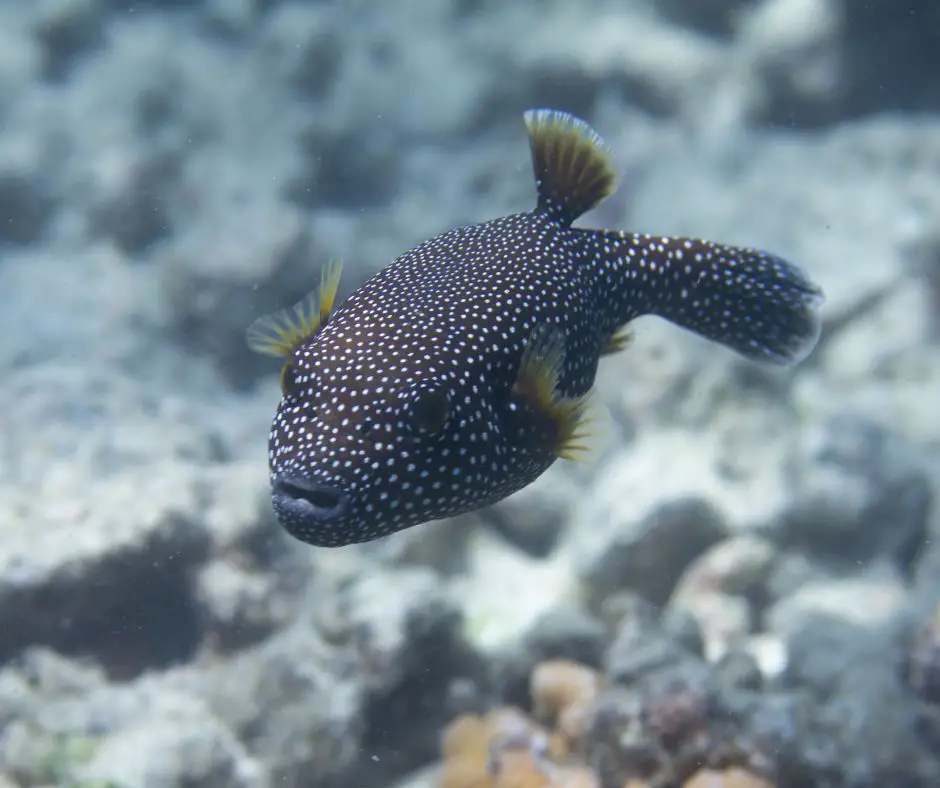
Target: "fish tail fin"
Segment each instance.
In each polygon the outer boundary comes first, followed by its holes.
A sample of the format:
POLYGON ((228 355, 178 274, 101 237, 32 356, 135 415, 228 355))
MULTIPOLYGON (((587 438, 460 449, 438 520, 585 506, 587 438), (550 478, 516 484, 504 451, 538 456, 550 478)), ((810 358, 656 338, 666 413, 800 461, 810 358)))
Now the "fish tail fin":
POLYGON ((611 154, 595 131, 585 122, 566 112, 546 109, 533 109, 524 113, 538 195, 537 211, 548 215, 564 226, 569 226, 580 216, 598 205, 616 189, 617 179, 611 154))
POLYGON ((606 298, 611 299, 613 325, 620 326, 643 314, 653 314, 725 346, 750 359, 785 366, 805 360, 817 343, 821 328, 819 310, 825 298, 821 289, 797 266, 777 256, 757 249, 722 245, 706 241, 612 232, 582 231, 591 237, 594 258, 601 261, 606 298))

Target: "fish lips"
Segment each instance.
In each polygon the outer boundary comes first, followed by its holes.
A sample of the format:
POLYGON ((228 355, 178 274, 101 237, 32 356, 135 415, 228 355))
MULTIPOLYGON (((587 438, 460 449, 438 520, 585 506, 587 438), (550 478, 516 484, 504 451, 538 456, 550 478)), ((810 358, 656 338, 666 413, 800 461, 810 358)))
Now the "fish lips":
POLYGON ((279 474, 273 478, 271 492, 272 502, 279 518, 307 525, 328 525, 343 517, 349 510, 350 497, 343 490, 308 477, 297 475, 279 474))

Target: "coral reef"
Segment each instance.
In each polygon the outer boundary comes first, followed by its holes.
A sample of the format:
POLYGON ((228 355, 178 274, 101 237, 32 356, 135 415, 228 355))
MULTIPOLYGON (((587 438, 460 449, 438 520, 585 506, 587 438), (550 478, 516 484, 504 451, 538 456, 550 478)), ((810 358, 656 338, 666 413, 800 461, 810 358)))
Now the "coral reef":
POLYGON ((881 0, 583 0, 397 0, 393 3, 277 0, 4 0, 0 5, 0 786, 79 788, 432 788, 439 785, 749 786, 855 788, 940 786, 940 344, 940 92, 936 4, 881 0), (492 508, 344 551, 306 550, 276 527, 267 501, 266 438, 278 392, 277 368, 246 350, 243 331, 252 319, 309 292, 328 258, 345 259, 341 297, 412 244, 454 226, 530 208, 534 198, 520 113, 531 106, 552 106, 585 116, 617 153, 623 188, 594 212, 589 225, 714 238, 771 249, 805 266, 827 291, 822 342, 804 365, 780 373, 746 364, 654 319, 637 320, 633 347, 602 362, 594 401, 604 424, 591 462, 554 466, 538 483, 492 508))
POLYGON ((533 704, 532 717, 513 707, 498 708, 483 715, 464 715, 451 722, 442 737, 443 764, 438 783, 439 788, 707 788, 771 788, 775 784, 740 766, 726 765, 722 768, 702 768, 702 764, 714 761, 748 760, 746 753, 723 753, 720 759, 707 731, 709 712, 692 692, 672 690, 644 697, 602 690, 600 674, 587 667, 565 659, 539 663, 533 671, 530 689, 533 704), (632 704, 636 713, 629 717, 610 718, 613 705, 622 708, 632 704))

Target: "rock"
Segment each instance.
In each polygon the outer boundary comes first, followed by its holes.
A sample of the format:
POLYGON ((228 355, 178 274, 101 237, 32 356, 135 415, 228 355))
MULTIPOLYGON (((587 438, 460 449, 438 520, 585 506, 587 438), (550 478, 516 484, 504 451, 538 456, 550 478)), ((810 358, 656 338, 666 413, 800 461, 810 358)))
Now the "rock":
POLYGON ((0 733, 0 744, 5 770, 24 784, 85 785, 100 781, 129 786, 176 785, 194 778, 207 785, 267 786, 264 767, 248 754, 221 719, 212 714, 200 695, 205 679, 192 672, 153 674, 120 684, 108 684, 104 675, 38 649, 25 653, 21 665, 8 667, 0 676, 0 688, 8 688, 13 678, 22 678, 18 717, 0 733))
POLYGON ((147 668, 190 658, 202 639, 194 602, 193 572, 206 558, 211 540, 200 515, 198 484, 186 467, 177 462, 175 466, 132 468, 91 481, 80 468, 52 467, 43 486, 7 498, 12 516, 7 522, 0 561, 0 651, 8 658, 30 644, 47 644, 66 653, 91 655, 115 675, 127 677, 147 668), (26 618, 21 614, 25 608, 34 612, 26 618))
POLYGON ((727 539, 711 547, 692 562, 678 582, 669 602, 670 607, 689 612, 697 621, 704 640, 704 654, 711 661, 719 659, 730 647, 742 643, 751 630, 755 606, 763 603, 766 592, 764 586, 769 571, 774 561, 774 548, 770 542, 752 535, 742 535, 727 539))
POLYGON ((801 687, 822 694, 828 693, 837 684, 839 676, 846 666, 845 660, 848 655, 855 652, 866 638, 866 633, 856 624, 823 613, 809 616, 802 622, 802 626, 790 632, 786 639, 789 657, 785 678, 789 685, 801 687))
POLYGON ((532 484, 505 499, 481 514, 485 521, 514 545, 534 556, 546 556, 555 548, 567 525, 575 502, 583 492, 583 486, 560 466, 556 465, 532 484))
POLYGON ((268 4, 265 0, 205 0, 202 4, 202 11, 209 26, 215 31, 226 36, 242 36, 251 32, 253 25, 257 25, 262 14, 268 4))
POLYGON ((234 385, 245 386, 252 382, 264 371, 276 372, 276 364, 249 351, 244 341, 245 331, 254 318, 290 305, 311 291, 319 280, 319 269, 329 258, 328 254, 317 250, 301 212, 271 194, 253 193, 242 202, 232 195, 231 204, 220 213, 217 222, 208 222, 178 235, 173 244, 163 251, 164 283, 172 334, 189 349, 209 355, 234 385))
POLYGON ((13 4, 5 4, 0 9, 0 116, 6 116, 9 111, 24 95, 28 96, 35 88, 35 81, 41 70, 42 56, 41 48, 29 28, 29 18, 22 13, 23 9, 13 4))
POLYGON ((178 210, 185 212, 182 174, 204 131, 197 128, 199 119, 205 120, 208 103, 203 102, 192 115, 187 106, 203 73, 212 72, 206 56, 188 79, 180 79, 180 62, 186 62, 191 37, 156 14, 139 14, 140 25, 112 27, 106 3, 92 0, 50 0, 54 22, 36 21, 34 26, 46 36, 46 65, 64 85, 54 97, 37 97, 17 108, 12 128, 28 127, 45 144, 48 188, 62 206, 54 227, 57 236, 71 247, 84 247, 92 239, 108 239, 127 257, 147 257, 157 243, 173 234, 178 210), (162 56, 171 45, 179 56, 169 63, 162 56), (84 58, 79 69, 74 61, 95 47, 95 56, 84 58))
POLYGON ((212 788, 266 788, 271 785, 265 767, 249 753, 241 742, 199 700, 185 696, 164 695, 139 719, 103 740, 95 749, 94 754, 72 779, 124 786, 131 788, 170 788, 188 783, 196 783, 212 788))
POLYGON ((574 606, 562 605, 541 615, 521 637, 518 646, 514 648, 508 647, 493 660, 498 694, 505 702, 523 707, 531 703, 529 682, 530 676, 539 663, 549 660, 570 660, 593 668, 601 664, 607 643, 607 633, 603 624, 584 610, 574 606))
POLYGON ((349 634, 365 640, 364 644, 378 658, 389 663, 389 672, 374 676, 375 686, 380 687, 395 683, 428 656, 415 652, 416 641, 427 637, 458 638, 461 616, 460 611, 445 593, 438 576, 430 570, 415 568, 389 572, 373 571, 364 573, 341 592, 341 603, 348 612, 349 634))
POLYGON ((751 656, 759 667, 764 678, 769 682, 776 682, 788 667, 788 652, 786 643, 783 637, 779 634, 767 632, 761 632, 751 635, 745 642, 742 648, 744 652, 751 656))
POLYGON ((358 549, 371 559, 397 566, 420 566, 430 568, 447 577, 468 572, 476 532, 484 525, 484 512, 477 511, 402 531, 364 544, 358 549))
POLYGON ((760 106, 753 108, 756 118, 778 123, 797 123, 815 125, 832 120, 844 109, 841 99, 846 77, 844 51, 839 38, 841 23, 840 10, 832 0, 764 0, 746 9, 738 28, 738 42, 748 58, 753 77, 759 81, 760 106))
POLYGON ((120 250, 131 256, 142 255, 160 241, 171 235, 173 219, 171 210, 179 185, 179 175, 184 158, 179 149, 157 146, 127 149, 115 148, 110 155, 100 157, 96 162, 92 175, 94 182, 87 208, 91 230, 113 240, 120 250))
POLYGON ((775 564, 775 546, 769 541, 750 533, 733 536, 712 546, 692 561, 680 579, 673 594, 671 602, 677 605, 700 594, 711 591, 731 595, 741 595, 751 599, 757 599, 763 595, 766 579, 775 564))
POLYGON ((415 774, 405 778, 400 781, 395 783, 391 788, 439 788, 440 784, 441 768, 438 764, 426 768, 415 774))
POLYGON ((23 136, 7 133, 0 148, 0 241, 21 245, 28 245, 39 241, 43 236, 53 216, 57 203, 53 185, 44 172, 44 159, 48 154, 44 147, 41 136, 34 133, 23 136))
POLYGON ((75 734, 61 734, 54 736, 37 730, 20 720, 16 720, 0 735, 0 747, 3 751, 5 776, 9 775, 14 785, 64 785, 76 782, 80 777, 80 772, 94 753, 98 744, 98 739, 75 734))
POLYGON ((485 654, 495 655, 515 650, 526 633, 532 631, 541 617, 569 604, 577 593, 577 584, 568 561, 562 553, 545 560, 535 559, 506 545, 503 541, 484 529, 473 535, 469 548, 466 574, 454 578, 450 585, 454 597, 461 600, 465 635, 474 648, 485 654))
POLYGON ((520 69, 519 80, 522 86, 530 85, 529 96, 539 86, 553 84, 554 102, 577 113, 589 114, 592 103, 602 94, 604 84, 615 84, 631 94, 631 100, 644 110, 658 116, 678 113, 686 107, 693 92, 714 77, 723 60, 722 47, 717 43, 691 30, 664 24, 653 16, 619 7, 609 11, 600 10, 587 16, 569 11, 561 17, 546 17, 534 23, 529 35, 517 45, 514 57, 520 69))
POLYGON ((787 668, 783 678, 788 686, 799 687, 826 699, 837 693, 845 677, 852 675, 854 681, 866 673, 879 674, 887 670, 896 672, 903 662, 899 659, 902 647, 896 638, 886 638, 892 631, 887 626, 865 628, 836 616, 822 612, 805 619, 801 627, 785 636, 789 655, 787 668))
MULTIPOLYGON (((302 134, 300 151, 303 157, 303 165, 293 176, 286 193, 293 201, 305 207, 341 210, 360 210, 388 205, 394 201, 401 177, 401 156, 394 139, 382 134, 375 134, 371 127, 345 130, 341 133, 325 125, 314 123, 302 134)), ((391 256, 382 263, 391 262, 391 256)))
POLYGON ((363 718, 363 688, 357 683, 357 670, 342 671, 344 660, 308 626, 297 624, 269 639, 260 646, 242 652, 231 661, 218 666, 207 675, 201 689, 215 715, 226 721, 253 755, 269 767, 270 785, 311 783, 328 788, 342 788, 359 764, 362 737, 366 722, 363 718))
POLYGON ((699 622, 689 611, 673 607, 667 607, 663 612, 659 620, 663 633, 686 651, 697 657, 704 658, 706 649, 705 639, 699 622))
POLYGON ((865 418, 843 413, 803 432, 788 462, 788 475, 792 499, 773 528, 775 539, 787 545, 801 546, 818 556, 847 565, 883 559, 893 561, 902 572, 907 573, 924 540, 933 493, 924 466, 913 448, 886 428, 865 418))
POLYGON ((795 692, 755 693, 740 692, 733 695, 726 695, 733 714, 737 715, 740 728, 740 737, 737 743, 749 766, 774 779, 776 785, 801 784, 812 776, 826 773, 831 764, 825 751, 827 742, 816 737, 822 734, 813 726, 812 707, 801 694, 795 692))
POLYGON ((267 472, 260 457, 258 461, 232 462, 203 472, 205 485, 212 491, 206 497, 203 517, 212 535, 211 559, 198 570, 195 581, 195 598, 208 646, 222 652, 240 650, 261 641, 289 624, 302 610, 305 594, 315 575, 313 554, 287 534, 275 521, 270 506, 267 472))
MULTIPOLYGON (((267 57, 274 59, 283 78, 309 99, 321 99, 329 93, 340 75, 344 50, 339 9, 324 4, 316 5, 289 2, 279 4, 270 11, 263 27, 261 45, 267 57)), ((215 2, 220 8, 228 3, 215 2)))
POLYGON ((643 451, 625 453, 613 461, 596 483, 597 490, 579 510, 568 543, 574 564, 589 596, 595 604, 616 591, 626 589, 636 590, 656 605, 665 603, 682 573, 695 557, 727 534, 727 527, 719 510, 707 497, 693 492, 695 482, 673 475, 667 481, 659 477, 661 467, 652 465, 643 451))
POLYGON ((818 773, 845 775, 839 778, 854 784, 901 784, 930 785, 940 779, 940 763, 937 759, 935 745, 913 734, 919 712, 897 672, 902 663, 904 644, 891 627, 868 631, 843 624, 836 619, 823 618, 790 640, 791 664, 787 677, 818 693, 812 724, 802 726, 799 737, 802 762, 818 773))
POLYGON ((932 604, 918 622, 913 635, 903 670, 906 682, 917 695, 936 706, 940 706, 940 599, 932 604))
POLYGON ((914 566, 914 574, 915 588, 918 593, 932 599, 940 590, 938 586, 938 578, 940 578, 940 507, 934 505, 929 516, 927 536, 924 544, 914 566))
POLYGON ((877 629, 895 617, 902 608, 907 598, 907 590, 903 581, 892 571, 875 569, 854 577, 836 578, 804 585, 791 596, 780 600, 765 613, 764 620, 766 626, 772 631, 786 635, 799 631, 805 624, 807 619, 819 614, 833 616, 862 627, 877 629))
POLYGON ((747 636, 752 630, 754 615, 750 604, 743 597, 715 592, 711 592, 683 602, 682 607, 691 613, 699 625, 704 643, 704 656, 710 661, 715 661, 722 657, 731 648, 744 642, 747 636))
POLYGON ((600 664, 606 641, 606 634, 603 624, 583 609, 569 605, 557 608, 542 615, 525 635, 523 641, 523 648, 531 652, 534 658, 533 666, 536 662, 552 659, 566 659, 575 661, 588 666, 596 666, 600 664))
POLYGON ((100 687, 106 680, 106 675, 100 668, 87 662, 65 657, 47 648, 40 647, 26 649, 19 657, 14 670, 29 683, 31 693, 47 697, 76 697, 100 687))
POLYGON ((922 308, 925 313, 926 333, 932 339, 940 338, 940 227, 928 221, 921 220, 913 223, 905 248, 905 259, 909 260, 908 271, 917 281, 919 294, 922 300, 922 308))
POLYGON ((805 585, 814 583, 823 584, 832 577, 832 568, 822 560, 812 557, 799 548, 778 550, 774 563, 765 580, 766 598, 762 601, 766 605, 790 597, 805 585))
POLYGON ((605 673, 616 683, 628 686, 651 673, 697 656, 681 640, 660 624, 653 608, 638 595, 624 595, 620 597, 621 612, 614 636, 604 658, 605 673))
POLYGON ((915 75, 937 69, 936 32, 940 19, 936 5, 918 6, 915 13, 904 13, 909 10, 890 3, 848 4, 843 7, 844 21, 842 34, 846 44, 846 72, 851 78, 846 88, 846 112, 857 115, 880 111, 933 110, 940 106, 940 96, 935 85, 918 84, 915 75), (863 76, 862 68, 867 68, 880 75, 880 84, 876 86, 863 76))
POLYGON ((762 688, 764 681, 764 673, 757 659, 745 649, 733 649, 726 651, 717 662, 715 669, 718 677, 723 685, 732 689, 736 689, 756 691, 762 688))
POLYGON ((617 636, 608 651, 605 661, 605 672, 618 684, 627 685, 639 680, 644 675, 680 662, 689 655, 671 639, 659 633, 642 639, 631 633, 621 632, 617 636))
MULTIPOLYGON (((24 772, 29 772, 39 758, 31 757, 35 749, 29 744, 30 734, 36 728, 43 709, 51 706, 56 698, 80 698, 97 690, 106 681, 103 671, 64 657, 44 648, 30 648, 22 653, 16 663, 10 663, 0 670, 0 731, 0 753, 8 770, 13 762, 18 763, 24 772), (22 747, 15 746, 18 740, 22 747)), ((43 741, 39 749, 48 749, 49 741, 43 741)))
MULTIPOLYGON (((160 374, 161 353, 150 353, 136 380, 124 374, 119 363, 103 362, 94 355, 95 338, 120 322, 102 306, 101 325, 92 319, 64 343, 64 353, 84 359, 78 365, 49 353, 45 363, 32 364, 7 377, 0 397, 4 440, 0 454, 4 531, 0 556, 0 618, 3 622, 0 650, 6 660, 32 645, 47 645, 69 655, 82 655, 105 668, 112 677, 123 679, 190 659, 203 643, 203 614, 197 599, 196 576, 214 548, 216 523, 206 518, 209 508, 216 516, 215 493, 226 487, 212 477, 224 453, 215 430, 221 423, 173 390, 163 390, 153 385, 153 376, 160 374), (24 605, 33 612, 23 617, 24 605)), ((42 330, 33 339, 45 339, 42 330)))
POLYGON ((668 20, 715 35, 729 36, 732 31, 734 19, 747 4, 744 0, 706 0, 702 2, 690 3, 683 0, 656 0, 654 4, 657 10, 668 20))
POLYGON ((651 673, 629 688, 614 686, 602 692, 595 706, 584 743, 584 758, 597 771, 603 785, 622 785, 632 778, 645 778, 655 782, 664 778, 688 776, 710 757, 709 752, 722 746, 718 741, 721 736, 713 725, 720 717, 720 690, 707 668, 698 661, 686 661, 651 673))
POLYGON ((105 2, 101 0, 43 0, 37 3, 32 24, 36 36, 43 46, 45 58, 45 75, 49 78, 58 80, 67 77, 69 70, 74 67, 75 60, 100 43, 103 38, 103 30, 107 27, 105 2))
POLYGON ((599 608, 600 616, 609 634, 613 634, 618 631, 622 623, 629 622, 631 627, 638 630, 645 630, 653 626, 659 617, 659 612, 656 607, 637 592, 623 591, 612 595, 604 599, 599 608))
POLYGON ((0 4, 0 598, 0 781, 13 785, 174 784, 383 788, 437 758, 439 730, 456 710, 484 712, 490 702, 528 701, 521 677, 538 656, 570 656, 606 667, 606 690, 586 752, 609 781, 741 780, 744 767, 778 785, 939 786, 934 627, 913 609, 936 598, 940 534, 932 499, 940 355, 928 344, 935 303, 933 226, 940 215, 938 97, 933 6, 804 0, 505 3, 498 0, 332 4, 299 0, 206 0, 202 2, 26 1, 0 4), (565 466, 492 511, 414 529, 380 544, 325 552, 297 543, 271 519, 264 441, 277 397, 277 363, 248 354, 243 330, 256 316, 291 304, 315 287, 322 262, 338 255, 348 261, 341 296, 411 244, 456 225, 531 207, 533 191, 519 112, 530 106, 556 106, 590 118, 615 152, 625 187, 582 224, 707 237, 768 248, 803 264, 827 289, 823 342, 806 363, 785 372, 763 372, 654 318, 637 322, 637 351, 604 360, 597 396, 617 408, 612 450, 595 469, 565 466), (834 125, 865 112, 880 118, 834 125))
POLYGON ((399 777, 430 761, 438 746, 439 734, 450 713, 451 691, 455 679, 468 678, 478 682, 483 676, 483 667, 471 645, 464 640, 462 613, 432 570, 415 568, 389 572, 375 571, 361 575, 339 594, 340 609, 344 610, 349 645, 353 646, 356 686, 363 692, 362 735, 357 752, 369 752, 370 759, 361 759, 344 784, 383 785, 391 778, 399 777))
POLYGON ((203 612, 203 626, 214 647, 222 651, 237 650, 260 641, 282 627, 296 614, 298 602, 282 592, 276 575, 249 571, 228 561, 217 560, 208 564, 200 571, 197 582, 196 597, 203 612))

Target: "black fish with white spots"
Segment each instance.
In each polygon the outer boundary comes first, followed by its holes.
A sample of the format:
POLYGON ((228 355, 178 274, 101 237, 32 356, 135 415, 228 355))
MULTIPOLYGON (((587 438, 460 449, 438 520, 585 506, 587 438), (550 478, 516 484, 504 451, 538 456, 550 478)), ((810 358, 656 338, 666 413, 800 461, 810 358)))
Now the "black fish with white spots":
POLYGON ((273 508, 281 525, 296 538, 313 545, 330 547, 368 541, 397 531, 492 504, 531 483, 560 458, 573 459, 583 447, 585 405, 601 357, 629 345, 629 322, 642 315, 654 314, 756 360, 785 365, 801 361, 818 341, 822 292, 799 268, 767 252, 690 239, 576 228, 571 223, 614 191, 616 179, 610 156, 597 134, 581 120, 555 110, 525 112, 537 192, 534 210, 450 230, 411 249, 373 277, 334 310, 340 266, 327 266, 319 290, 294 307, 256 321, 248 331, 249 344, 257 351, 283 357, 282 396, 270 433, 269 456, 273 508))

